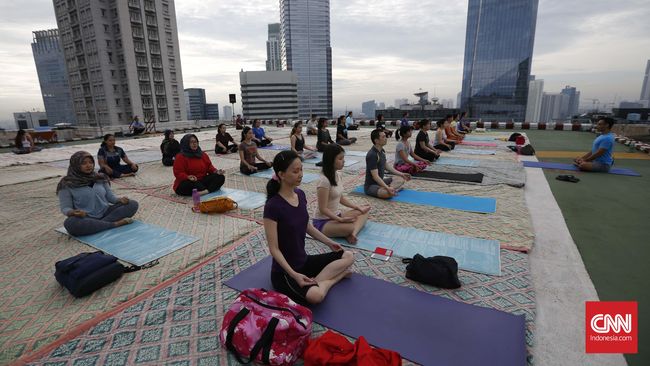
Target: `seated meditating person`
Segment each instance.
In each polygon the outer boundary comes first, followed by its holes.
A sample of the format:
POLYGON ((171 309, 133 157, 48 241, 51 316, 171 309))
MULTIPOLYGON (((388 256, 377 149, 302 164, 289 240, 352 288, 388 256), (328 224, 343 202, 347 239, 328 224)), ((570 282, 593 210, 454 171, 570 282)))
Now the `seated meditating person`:
POLYGON ((396 170, 404 173, 415 174, 425 169, 430 164, 431 163, 414 153, 413 149, 408 140, 412 136, 413 126, 408 126, 406 127, 400 127, 395 134, 395 138, 399 141, 396 146, 394 166, 396 170), (414 161, 409 160, 410 156, 414 161))
POLYGON ((230 134, 226 132, 226 125, 222 122, 218 127, 218 131, 215 138, 216 139, 215 146, 215 154, 225 154, 237 152, 238 148, 233 138, 230 134))
POLYGON ((322 173, 317 183, 317 191, 318 205, 313 217, 313 226, 324 234, 329 237, 342 237, 352 244, 356 243, 358 234, 365 224, 368 218, 368 214, 370 210, 370 206, 360 206, 355 204, 343 195, 343 186, 341 172, 344 166, 345 151, 341 146, 333 144, 325 147, 323 158, 322 173), (343 212, 338 208, 340 204, 351 209, 343 212))
POLYGON ((318 122, 318 126, 317 143, 316 147, 318 152, 323 152, 325 146, 334 143, 331 138, 329 131, 327 128, 327 119, 321 117, 318 122))
POLYGON ((442 119, 437 122, 437 129, 434 135, 434 144, 435 142, 434 148, 443 151, 449 151, 455 148, 455 142, 448 140, 445 130, 445 124, 449 124, 446 119, 442 119))
POLYGON ((85 151, 78 151, 71 156, 68 168, 67 175, 62 178, 58 184, 56 190, 59 200, 61 212, 67 217, 64 222, 64 227, 70 235, 77 236, 90 235, 102 231, 132 223, 131 217, 138 211, 138 203, 125 197, 117 198, 110 188, 110 182, 104 174, 95 172, 95 163, 91 154, 85 151))
POLYGON ((354 254, 350 251, 344 251, 341 246, 316 229, 309 220, 306 194, 297 187, 301 184, 303 174, 301 161, 294 151, 289 150, 278 153, 273 160, 274 177, 267 183, 267 200, 264 207, 263 222, 270 253, 273 258, 271 273, 271 281, 275 290, 288 296, 296 302, 304 305, 320 303, 325 300, 328 292, 334 285, 350 273, 350 268, 354 261, 354 254), (305 249, 305 240, 306 234, 329 247, 333 251, 325 254, 309 255, 305 249))
POLYGON ((305 140, 302 134, 302 121, 297 121, 292 128, 290 136, 291 150, 297 153, 301 160, 308 159, 312 158, 316 156, 315 152, 315 148, 309 146, 305 144, 305 140), (309 150, 306 153, 305 150, 309 150))
POLYGON ((258 147, 263 147, 272 145, 272 138, 266 136, 265 131, 263 127, 261 127, 261 122, 258 118, 253 121, 253 126, 252 130, 254 135, 253 140, 256 143, 258 147))
POLYGON ((336 143, 343 146, 350 145, 356 142, 357 138, 354 137, 348 138, 348 130, 346 126, 345 118, 344 116, 340 116, 337 121, 336 143))
POLYGON ((596 127, 599 136, 594 140, 591 151, 580 157, 574 158, 574 163, 580 170, 596 172, 609 172, 614 162, 612 153, 613 151, 615 139, 611 129, 615 122, 612 118, 606 117, 598 120, 596 127))
POLYGON ((146 128, 144 124, 139 120, 138 116, 134 116, 134 117, 130 125, 129 126, 130 134, 135 135, 141 134, 146 131, 145 130, 146 128))
POLYGON ((181 140, 180 145, 181 151, 176 157, 173 167, 173 171, 175 178, 173 185, 173 189, 178 195, 185 196, 191 196, 194 188, 201 195, 219 190, 225 181, 224 171, 214 167, 208 155, 202 151, 199 145, 198 138, 193 134, 186 134, 181 140))
POLYGON ((134 176, 139 169, 138 165, 131 161, 126 154, 123 149, 115 145, 116 142, 114 134, 107 134, 103 136, 103 140, 97 154, 98 163, 100 167, 99 172, 104 173, 111 178, 116 178, 134 176), (127 164, 125 165, 121 164, 122 159, 127 164))
POLYGON ((29 133, 23 129, 19 129, 14 140, 15 149, 13 149, 13 153, 18 154, 27 154, 33 152, 41 151, 42 149, 41 147, 35 146, 33 139, 29 133))
POLYGON ((160 146, 160 148, 162 155, 162 161, 163 165, 168 166, 173 166, 174 161, 176 156, 180 151, 180 145, 178 141, 174 137, 174 132, 168 129, 163 132, 165 137, 160 146))
POLYGON ((345 116, 345 122, 346 130, 358 130, 359 126, 354 120, 352 111, 350 111, 347 114, 346 118, 345 116))
POLYGON ((373 145, 366 155, 366 167, 364 187, 365 194, 379 198, 385 199, 390 198, 396 195, 406 181, 411 179, 410 174, 397 171, 391 166, 386 164, 386 156, 383 148, 387 142, 387 138, 383 131, 375 129, 371 133, 371 140, 373 145), (387 170, 396 177, 393 178, 384 178, 385 170, 387 170))
POLYGON ((259 154, 257 144, 253 141, 254 137, 251 127, 245 126, 242 131, 241 138, 241 142, 238 148, 240 159, 240 171, 242 174, 249 175, 253 174, 261 170, 269 169, 272 165, 272 163, 268 162, 259 154), (257 158, 262 162, 255 162, 257 158))
POLYGON ((447 121, 444 125, 445 133, 447 134, 447 138, 452 141, 458 143, 464 139, 464 135, 456 131, 455 127, 452 127, 453 117, 454 119, 453 115, 447 115, 445 119, 447 121))
POLYGON ((307 135, 317 135, 318 131, 318 126, 317 128, 318 120, 317 116, 316 114, 312 114, 310 119, 307 123, 306 130, 307 128, 307 135))
POLYGON ((435 148, 430 144, 428 132, 431 127, 431 123, 429 119, 424 119, 420 121, 420 130, 416 137, 416 142, 414 151, 416 155, 430 162, 432 162, 438 159, 440 155, 440 151, 435 148))
POLYGON ((388 138, 392 137, 393 131, 385 128, 386 124, 384 120, 383 114, 378 114, 376 118, 377 118, 377 120, 375 124, 375 128, 384 131, 388 138))

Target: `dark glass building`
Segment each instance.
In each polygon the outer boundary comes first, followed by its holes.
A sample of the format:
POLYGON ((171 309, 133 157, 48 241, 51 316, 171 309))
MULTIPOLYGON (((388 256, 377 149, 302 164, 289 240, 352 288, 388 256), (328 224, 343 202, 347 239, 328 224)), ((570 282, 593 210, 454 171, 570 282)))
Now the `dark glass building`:
POLYGON ((461 104, 461 109, 468 111, 469 116, 486 120, 508 120, 523 121, 525 117, 537 14, 538 0, 469 0, 466 36, 461 104))

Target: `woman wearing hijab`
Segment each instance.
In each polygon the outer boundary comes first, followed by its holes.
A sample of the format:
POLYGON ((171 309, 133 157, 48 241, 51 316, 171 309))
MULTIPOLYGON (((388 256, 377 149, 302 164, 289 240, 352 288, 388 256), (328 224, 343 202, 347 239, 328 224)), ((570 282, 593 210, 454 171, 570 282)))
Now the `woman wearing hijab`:
POLYGON ((59 199, 61 212, 68 217, 64 222, 64 226, 70 235, 77 236, 88 235, 113 228, 132 223, 132 217, 138 209, 138 203, 125 197, 118 198, 113 194, 107 177, 103 174, 94 172, 95 163, 91 154, 85 151, 80 151, 73 154, 70 159, 67 175, 60 180, 56 190, 59 199))
POLYGON ((173 166, 175 157, 180 151, 180 145, 178 141, 174 137, 174 132, 168 129, 163 132, 165 137, 160 146, 160 148, 162 155, 162 161, 163 165, 168 166, 173 166))
POLYGON ((199 194, 203 194, 219 190, 224 183, 225 179, 223 170, 217 170, 212 164, 210 159, 207 154, 203 152, 199 146, 197 137, 193 134, 187 134, 181 139, 180 144, 181 153, 176 156, 173 166, 173 171, 176 178, 173 185, 173 189, 178 195, 185 196, 191 196, 193 189, 197 189, 199 194))

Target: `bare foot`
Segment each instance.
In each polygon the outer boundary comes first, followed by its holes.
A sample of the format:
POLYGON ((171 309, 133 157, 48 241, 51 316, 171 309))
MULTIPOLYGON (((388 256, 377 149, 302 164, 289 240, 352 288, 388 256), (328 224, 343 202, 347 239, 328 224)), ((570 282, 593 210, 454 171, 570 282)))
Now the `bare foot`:
POLYGON ((119 220, 114 223, 116 227, 118 227, 130 224, 134 222, 135 221, 131 218, 126 218, 119 220))
POLYGON ((358 242, 358 238, 355 235, 351 234, 347 236, 346 239, 350 244, 356 244, 358 242))
POLYGON ((349 268, 344 271, 345 275, 344 273, 344 278, 350 278, 352 275, 353 271, 349 268))

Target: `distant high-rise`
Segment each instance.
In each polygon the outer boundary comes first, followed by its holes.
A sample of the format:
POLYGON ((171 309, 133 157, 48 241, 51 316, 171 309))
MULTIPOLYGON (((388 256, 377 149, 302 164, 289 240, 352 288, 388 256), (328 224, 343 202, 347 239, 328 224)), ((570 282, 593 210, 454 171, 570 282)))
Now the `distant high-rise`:
POLYGON ((530 80, 529 85, 525 121, 528 122, 535 123, 544 122, 540 120, 541 115, 541 111, 543 99, 543 95, 544 81, 540 79, 541 80, 530 80))
POLYGON ((569 96, 569 100, 568 107, 566 111, 566 117, 571 117, 578 114, 580 96, 580 92, 576 90, 576 88, 568 85, 560 92, 568 96, 569 96))
POLYGON ((540 115, 540 122, 563 122, 567 117, 567 113, 570 100, 570 96, 560 93, 543 93, 540 115))
POLYGON ((51 30, 33 31, 33 37, 32 50, 39 80, 40 87, 47 116, 48 124, 53 125, 57 123, 68 123, 75 124, 76 120, 72 105, 72 101, 65 64, 65 60, 62 47, 60 45, 58 29, 49 29, 51 30))
POLYGON ((205 113, 206 99, 205 89, 199 88, 189 88, 184 90, 184 94, 188 120, 197 120, 206 119, 205 113))
POLYGON ((268 39, 266 43, 267 54, 266 69, 268 71, 277 71, 282 70, 281 56, 280 49, 280 23, 276 23, 272 24, 268 24, 268 39))
POLYGON ((399 109, 402 105, 404 105, 408 104, 408 99, 406 98, 402 98, 398 99, 395 99, 394 103, 394 107, 399 109))
POLYGON ((300 118, 308 118, 313 113, 326 118, 332 117, 332 58, 330 42, 330 0, 280 0, 281 40, 282 69, 295 72, 298 83, 298 109, 300 118))
POLYGON ((146 121, 152 119, 158 122, 178 121, 186 119, 180 56, 175 13, 174 0, 122 0, 86 1, 53 0, 56 17, 65 57, 74 108, 78 124, 91 126, 127 124, 134 115, 146 121))
POLYGON ((373 118, 375 117, 375 111, 377 108, 377 106, 374 99, 370 101, 364 102, 362 104, 362 112, 366 117, 373 118))
POLYGON ((645 101, 650 101, 650 60, 647 61, 647 62, 644 79, 642 86, 641 94, 640 96, 640 100, 645 101))
POLYGON ((296 76, 292 71, 260 71, 240 72, 241 96, 242 108, 243 116, 250 120, 257 118, 260 119, 293 119, 298 118, 298 89, 296 76))
POLYGON ((232 111, 232 107, 227 105, 223 106, 223 114, 222 119, 225 120, 231 120, 233 116, 232 111))
POLYGON ((461 108, 468 111, 470 116, 489 120, 515 120, 522 121, 525 117, 537 14, 538 0, 511 0, 507 1, 487 0, 469 0, 467 23, 462 87, 461 108))
POLYGON ((215 121, 219 120, 219 108, 218 103, 206 103, 205 106, 205 119, 210 120, 215 120, 215 121))

